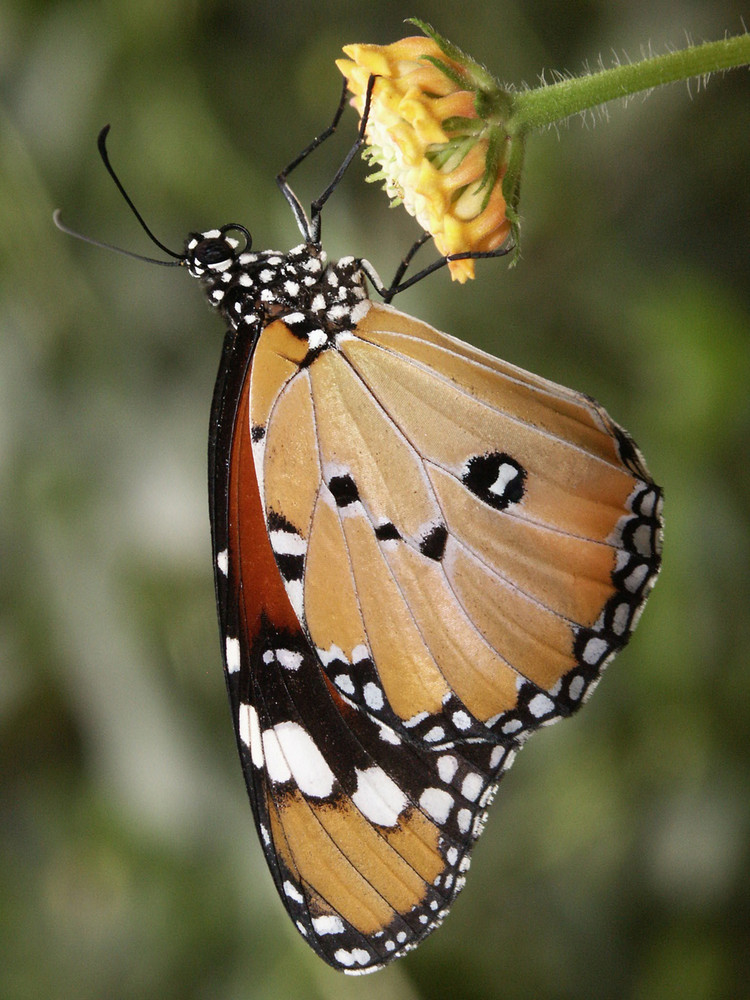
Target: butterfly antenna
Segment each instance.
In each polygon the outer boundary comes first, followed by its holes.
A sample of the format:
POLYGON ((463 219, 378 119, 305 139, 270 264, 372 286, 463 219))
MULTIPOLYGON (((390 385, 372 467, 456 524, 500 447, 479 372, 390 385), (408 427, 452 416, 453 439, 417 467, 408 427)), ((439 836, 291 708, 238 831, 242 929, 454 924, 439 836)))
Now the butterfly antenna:
MULTIPOLYGON (((106 140, 111 126, 107 124, 102 129, 98 137, 97 144, 102 161, 124 199, 143 229, 154 244, 170 256, 181 262, 184 256, 174 252, 164 245, 152 232, 129 196, 111 164, 106 146, 106 140)), ((126 251, 121 251, 128 255, 138 257, 126 251)), ((119 249, 114 247, 108 247, 112 249, 119 249)), ((78 233, 72 233, 78 237, 78 233)), ((97 244, 105 246, 107 244, 97 244)))
POLYGON ((166 261, 148 257, 87 236, 71 228, 62 222, 60 209, 53 212, 53 222, 58 229, 66 234, 89 244, 102 248, 145 262, 169 267, 180 266, 185 262, 183 258, 171 261, 166 261))

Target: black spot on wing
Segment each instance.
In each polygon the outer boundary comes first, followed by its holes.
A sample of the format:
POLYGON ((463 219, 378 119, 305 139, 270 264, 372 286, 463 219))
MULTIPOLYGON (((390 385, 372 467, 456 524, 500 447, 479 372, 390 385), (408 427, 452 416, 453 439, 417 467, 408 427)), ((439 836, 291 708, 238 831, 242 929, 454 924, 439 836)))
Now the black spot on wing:
POLYGON ((503 452, 492 452, 481 455, 475 455, 466 462, 461 480, 468 490, 485 503, 498 510, 503 510, 513 503, 517 503, 522 499, 525 489, 526 470, 515 459, 503 452))
POLYGON ((385 522, 375 526, 375 536, 379 541, 398 540, 401 538, 401 534, 392 522, 385 522))
POLYGON ((339 508, 345 507, 359 500, 359 495, 357 487, 352 477, 345 473, 344 475, 334 476, 329 480, 328 485, 336 503, 339 508))
POLYGON ((283 531, 298 534, 298 529, 282 514, 270 508, 267 514, 267 526, 269 531, 283 531))
POLYGON ((444 554, 448 534, 446 526, 442 524, 436 524, 420 539, 419 548, 420 552, 425 556, 436 561, 440 561, 444 554))
POLYGON ((279 571, 285 581, 301 580, 304 572, 304 556, 281 553, 274 553, 279 571))

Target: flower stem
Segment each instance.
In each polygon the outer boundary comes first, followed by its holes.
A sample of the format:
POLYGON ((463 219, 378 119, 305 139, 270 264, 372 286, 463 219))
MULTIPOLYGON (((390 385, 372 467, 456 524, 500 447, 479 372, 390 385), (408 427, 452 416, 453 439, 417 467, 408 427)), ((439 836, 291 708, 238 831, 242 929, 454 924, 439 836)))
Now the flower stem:
POLYGON ((740 35, 620 66, 515 94, 513 101, 513 110, 508 126, 517 135, 561 121, 570 116, 601 104, 664 84, 714 72, 738 67, 750 63, 750 34, 740 35))

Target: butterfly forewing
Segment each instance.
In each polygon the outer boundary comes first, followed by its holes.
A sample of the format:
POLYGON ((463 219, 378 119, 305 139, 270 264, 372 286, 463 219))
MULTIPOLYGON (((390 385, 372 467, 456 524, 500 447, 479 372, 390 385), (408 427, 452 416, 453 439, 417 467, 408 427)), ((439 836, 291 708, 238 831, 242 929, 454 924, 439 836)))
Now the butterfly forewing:
MULTIPOLYGON (((264 434, 256 450, 268 523, 287 526, 282 548, 298 547, 297 575, 286 584, 301 621, 333 683, 347 696, 412 739, 431 732, 434 741, 502 732, 509 721, 517 731, 519 718, 503 716, 529 702, 524 729, 567 713, 579 703, 607 657, 625 643, 658 565, 659 496, 629 439, 593 401, 496 361, 390 308, 369 304, 352 332, 338 338, 334 348, 303 359, 296 374, 285 368, 274 400, 257 407, 264 434), (426 712, 422 726, 407 733, 411 719, 426 712)), ((281 323, 264 345, 270 356, 289 358, 296 339, 281 323)))
POLYGON ((301 246, 288 254, 227 252, 218 264, 188 261, 230 323, 214 399, 210 452, 211 508, 218 604, 228 688, 242 762, 263 848, 279 892, 300 933, 334 967, 350 972, 371 971, 407 950, 438 925, 463 882, 470 850, 498 781, 531 731, 578 708, 612 654, 626 642, 659 567, 660 497, 631 441, 593 401, 496 360, 390 308, 369 302, 360 265, 348 257, 328 267, 318 246, 301 246))

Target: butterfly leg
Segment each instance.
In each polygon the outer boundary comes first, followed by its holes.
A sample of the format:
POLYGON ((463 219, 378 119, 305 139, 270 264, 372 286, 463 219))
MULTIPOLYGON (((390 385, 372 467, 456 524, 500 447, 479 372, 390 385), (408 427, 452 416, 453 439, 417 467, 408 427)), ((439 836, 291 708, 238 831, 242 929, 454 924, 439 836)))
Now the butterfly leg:
MULTIPOLYGON (((424 232, 420 238, 415 242, 403 258, 396 271, 391 282, 390 289, 398 288, 401 281, 413 258, 420 248, 427 242, 430 237, 429 232, 424 232)), ((385 298, 386 302, 390 301, 390 298, 385 298)))
MULTIPOLYGON (((347 154, 332 180, 323 192, 311 205, 311 235, 315 243, 320 243, 320 232, 321 224, 320 215, 322 207, 336 188, 354 157, 365 142, 365 134, 371 103, 373 89, 377 77, 372 74, 369 78, 365 97, 365 101, 357 139, 347 154)), ((346 94, 346 86, 343 93, 346 94)))
POLYGON ((307 239, 311 239, 310 223, 298 198, 291 188, 287 181, 288 175, 328 138, 334 133, 339 123, 346 105, 347 84, 344 80, 341 96, 331 124, 308 144, 276 177, 277 184, 291 207, 300 230, 307 239))
POLYGON ((382 289, 375 286, 387 304, 396 295, 420 281, 424 278, 452 261, 468 259, 483 259, 503 256, 515 249, 513 244, 500 246, 494 250, 485 252, 471 251, 444 256, 427 266, 404 282, 400 280, 405 272, 411 260, 416 252, 429 237, 428 233, 422 238, 417 241, 405 257, 398 269, 390 286, 382 289))
POLYGON ((412 246, 406 254, 399 265, 389 286, 386 286, 370 262, 366 260, 361 260, 361 265, 376 290, 382 297, 385 303, 389 303, 394 296, 450 262, 463 259, 479 259, 503 256, 512 251, 513 245, 499 247, 492 251, 483 252, 473 251, 450 255, 441 258, 424 268, 406 281, 401 281, 404 275, 416 253, 430 238, 430 234, 425 232, 412 246))
POLYGON ((390 285, 386 286, 373 266, 369 261, 364 259, 360 261, 362 268, 378 293, 379 293, 387 304, 400 288, 400 281, 417 252, 430 239, 430 234, 425 231, 415 242, 403 258, 396 271, 390 285))
POLYGON ((310 243, 320 244, 320 210, 337 186, 356 153, 361 147, 364 141, 364 134, 375 77, 370 76, 362 120, 357 140, 346 156, 331 182, 319 197, 312 203, 309 220, 299 199, 288 183, 288 175, 328 138, 336 131, 346 105, 347 81, 344 82, 340 99, 331 124, 322 132, 289 164, 276 177, 277 184, 292 209, 299 228, 303 235, 310 243))

